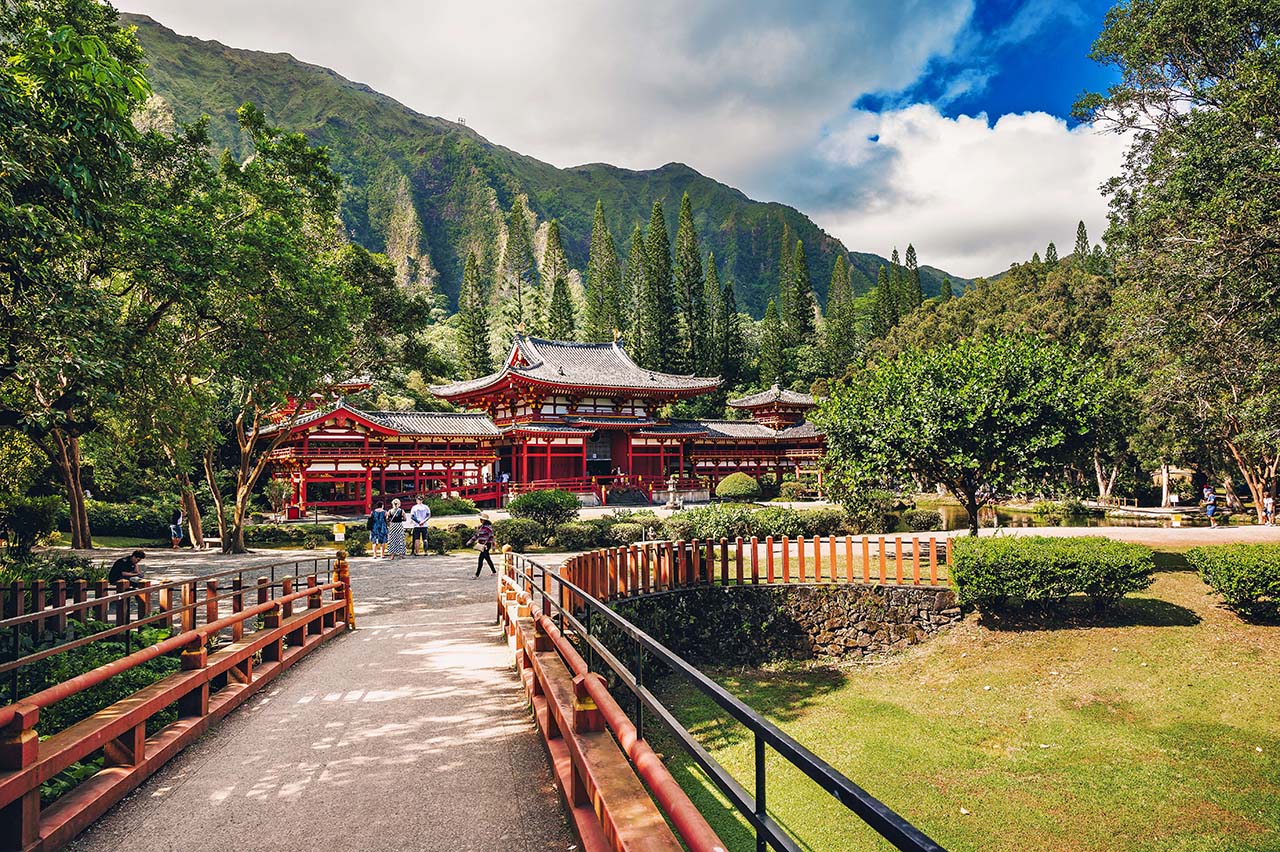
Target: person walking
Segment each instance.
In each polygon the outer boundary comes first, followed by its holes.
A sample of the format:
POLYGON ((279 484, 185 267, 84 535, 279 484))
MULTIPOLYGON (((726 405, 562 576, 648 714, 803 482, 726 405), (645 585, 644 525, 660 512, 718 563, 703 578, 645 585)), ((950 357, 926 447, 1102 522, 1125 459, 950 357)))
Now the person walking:
POLYGON ((170 536, 173 550, 180 549, 183 533, 182 529, 184 521, 184 515, 180 507, 175 510, 171 516, 170 528, 170 536))
POLYGON ((390 513, 387 513, 388 533, 387 551, 390 559, 404 558, 406 554, 405 525, 406 515, 401 507, 401 502, 398 498, 392 500, 390 513))
POLYGON ((1274 525, 1274 498, 1272 494, 1268 493, 1264 498, 1263 504, 1264 525, 1274 525))
POLYGON ((431 511, 420 494, 409 514, 412 530, 412 541, 410 547, 411 554, 417 556, 417 545, 420 540, 422 544, 422 556, 428 555, 428 522, 431 516, 431 511))
POLYGON ((480 576, 483 565, 487 562, 493 575, 497 573, 493 562, 490 553, 495 540, 495 534, 489 516, 481 514, 480 519, 480 525, 468 542, 468 546, 474 545, 479 550, 475 575, 476 579, 480 576))
POLYGON ((1203 490, 1203 500, 1205 508, 1205 512, 1210 522, 1212 528, 1217 528, 1218 524, 1215 516, 1216 508, 1216 495, 1213 489, 1207 484, 1203 490))
POLYGON ((386 554, 388 537, 388 525, 387 514, 380 500, 371 513, 367 523, 373 559, 385 558, 386 554))

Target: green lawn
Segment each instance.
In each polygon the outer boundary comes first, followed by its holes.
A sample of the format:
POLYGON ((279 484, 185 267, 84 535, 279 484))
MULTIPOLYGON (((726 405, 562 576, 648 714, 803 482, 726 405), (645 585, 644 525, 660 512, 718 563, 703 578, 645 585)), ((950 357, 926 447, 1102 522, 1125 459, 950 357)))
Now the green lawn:
MULTIPOLYGON (((730 690, 951 850, 1072 850, 1173 852, 1177 850, 1280 850, 1280 626, 1249 624, 1223 608, 1175 554, 1162 554, 1163 569, 1152 588, 1102 625, 1090 617, 1041 629, 994 629, 971 615, 963 624, 918 648, 876 663, 845 668, 802 666, 714 673, 730 690)), ((851 815, 775 756, 770 757, 769 811, 808 849, 828 851, 890 848, 851 815)), ((672 689, 668 696, 713 755, 752 791, 752 743, 736 723, 727 723, 686 689, 672 689)), ((713 809, 717 795, 673 743, 658 741, 678 779, 704 809, 713 809)), ((752 848, 744 824, 722 811, 713 823, 731 848, 752 848)))

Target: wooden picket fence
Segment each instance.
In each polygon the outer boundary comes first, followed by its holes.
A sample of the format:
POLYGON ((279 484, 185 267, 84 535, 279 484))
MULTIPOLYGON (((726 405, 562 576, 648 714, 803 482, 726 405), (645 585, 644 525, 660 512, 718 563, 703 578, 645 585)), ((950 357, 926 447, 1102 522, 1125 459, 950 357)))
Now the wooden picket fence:
POLYGON ((948 586, 952 540, 935 536, 832 536, 733 539, 643 542, 621 547, 600 549, 567 558, 561 566, 561 576, 598 600, 605 601, 708 585, 811 584, 855 583, 889 585, 948 586))

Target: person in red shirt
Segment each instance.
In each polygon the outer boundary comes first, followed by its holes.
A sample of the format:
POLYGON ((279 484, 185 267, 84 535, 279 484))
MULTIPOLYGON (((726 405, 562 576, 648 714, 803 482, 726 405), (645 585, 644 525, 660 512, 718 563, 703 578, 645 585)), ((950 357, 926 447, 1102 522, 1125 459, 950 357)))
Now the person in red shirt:
POLYGON ((495 541, 495 534, 489 518, 484 515, 480 515, 481 522, 475 533, 467 543, 469 545, 476 545, 479 552, 475 577, 480 576, 483 565, 487 562, 493 574, 497 573, 490 555, 490 551, 495 541))

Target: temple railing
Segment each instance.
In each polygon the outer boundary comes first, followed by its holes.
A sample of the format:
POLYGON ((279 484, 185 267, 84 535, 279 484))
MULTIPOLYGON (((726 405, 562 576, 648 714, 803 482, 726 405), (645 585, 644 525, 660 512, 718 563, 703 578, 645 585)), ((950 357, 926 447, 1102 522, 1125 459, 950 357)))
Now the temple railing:
POLYGON ((334 564, 329 559, 249 568, 260 576, 247 586, 240 570, 135 588, 123 584, 115 593, 88 595, 84 584, 76 584, 76 598, 69 604, 62 598, 66 586, 54 583, 52 608, 41 583, 28 590, 15 582, 5 601, 13 615, 0 621, 0 635, 12 637, 11 658, 0 665, 0 672, 9 679, 16 698, 0 709, 0 850, 60 848, 217 721, 322 642, 355 625, 345 557, 334 564), (178 656, 181 669, 43 739, 38 732, 40 712, 163 656, 178 656), (18 671, 67 652, 110 639, 120 643, 123 637, 125 656, 28 695, 18 693, 18 671), (61 772, 101 753, 102 767, 48 805, 41 806, 41 786, 61 772), (162 641, 132 650, 132 633, 141 626, 168 627, 175 631, 162 641), (176 719, 148 735, 147 723, 176 706, 176 719), (96 632, 67 637, 68 620, 84 622, 96 632), (220 585, 219 578, 229 578, 229 590, 220 585), (138 619, 129 619, 133 607, 139 610, 138 619))
MULTIPOLYGON (((641 556, 633 587, 639 594, 647 576, 660 578, 649 585, 680 582, 678 553, 686 553, 685 567, 700 563, 694 543, 662 542, 640 547, 572 557, 557 572, 518 554, 506 552, 497 610, 517 651, 516 660, 574 820, 587 850, 689 849, 693 852, 723 852, 727 848, 645 740, 646 725, 660 724, 715 785, 733 811, 754 830, 757 852, 771 849, 798 852, 805 847, 771 815, 767 807, 771 764, 776 778, 779 759, 800 772, 896 848, 908 852, 943 852, 941 847, 913 825, 594 595, 609 552, 629 562, 631 554, 651 554, 657 574, 643 574, 647 561, 641 556), (715 760, 650 687, 663 675, 681 679, 747 730, 755 745, 751 792, 715 760), (628 717, 600 673, 609 672, 616 691, 627 690, 635 697, 635 713, 628 717), (643 814, 639 831, 617 831, 617 815, 622 808, 643 814), (637 790, 648 791, 666 821, 655 820, 636 804, 637 790), (623 752, 644 786, 630 785, 618 772, 617 750, 623 752), (613 739, 599 737, 606 727, 613 739)), ((714 583, 715 572, 707 570, 702 576, 714 583)), ((720 553, 728 553, 728 541, 722 541, 720 553)), ((727 568, 719 574, 728 583, 727 568)))

